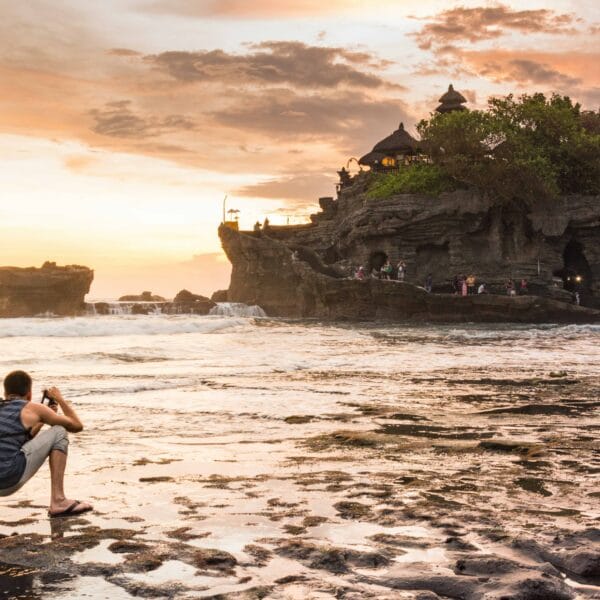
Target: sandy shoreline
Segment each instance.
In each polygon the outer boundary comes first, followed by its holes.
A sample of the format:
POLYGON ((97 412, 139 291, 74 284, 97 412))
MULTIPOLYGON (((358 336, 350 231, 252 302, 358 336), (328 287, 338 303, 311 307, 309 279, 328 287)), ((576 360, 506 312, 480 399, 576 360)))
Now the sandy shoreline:
MULTIPOLYGON (((275 369, 265 347, 277 352, 277 330, 263 348, 247 338, 256 355, 246 372, 210 355, 204 360, 215 376, 200 376, 179 389, 178 384, 190 369, 186 362, 162 363, 144 347, 145 364, 132 365, 127 356, 143 352, 138 340, 118 359, 110 358, 92 383, 91 394, 77 399, 90 425, 72 442, 71 494, 94 502, 97 511, 73 520, 49 520, 46 515, 47 473, 42 474, 18 495, 2 500, 0 513, 0 589, 6 598, 271 598, 492 599, 509 598, 536 599, 600 598, 600 557, 598 455, 600 376, 571 360, 565 376, 553 377, 535 365, 516 371, 513 366, 425 368, 405 363, 404 373, 351 369, 350 362, 377 345, 380 358, 394 349, 395 339, 369 332, 332 367, 323 358, 340 345, 339 331, 321 331, 311 366, 275 369), (167 405, 161 383, 171 388, 167 405)), ((455 349, 454 363, 472 361, 487 348, 480 341, 460 357, 455 349)), ((302 352, 285 359, 300 366, 302 352)))

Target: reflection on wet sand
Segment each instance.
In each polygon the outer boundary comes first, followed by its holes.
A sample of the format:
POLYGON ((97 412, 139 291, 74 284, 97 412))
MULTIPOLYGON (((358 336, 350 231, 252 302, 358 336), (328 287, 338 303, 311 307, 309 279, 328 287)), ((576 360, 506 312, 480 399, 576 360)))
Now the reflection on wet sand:
MULTIPOLYGON (((351 328, 271 321, 257 326, 250 320, 231 331, 128 337, 53 338, 53 355, 32 355, 40 378, 58 378, 80 407, 89 427, 79 438, 68 485, 95 503, 96 512, 74 519, 47 519, 42 501, 47 495, 47 474, 35 480, 18 496, 1 501, 0 560, 15 566, 0 574, 0 588, 7 597, 73 599, 83 589, 90 598, 280 598, 531 599, 593 598, 600 595, 600 545, 597 465, 600 385, 599 329, 581 328, 351 328), (137 356, 162 356, 161 361, 128 359, 137 356)), ((16 341, 16 357, 32 350, 16 341)))

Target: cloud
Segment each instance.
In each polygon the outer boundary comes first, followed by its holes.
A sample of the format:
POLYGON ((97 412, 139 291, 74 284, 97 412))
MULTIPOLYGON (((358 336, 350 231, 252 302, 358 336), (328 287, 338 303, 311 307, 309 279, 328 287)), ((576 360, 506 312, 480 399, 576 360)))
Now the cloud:
POLYGON ((193 130, 195 126, 194 122, 184 116, 173 114, 162 117, 150 116, 146 117, 135 114, 130 108, 131 104, 130 100, 107 102, 103 109, 94 109, 89 112, 96 122, 92 128, 93 132, 102 135, 121 138, 141 139, 161 135, 168 132, 193 130))
POLYGON ((259 132, 292 148, 296 141, 326 141, 349 152, 360 152, 394 130, 400 121, 411 123, 415 120, 402 100, 388 98, 374 99, 366 95, 354 92, 341 92, 334 94, 300 94, 284 89, 271 89, 268 94, 249 93, 231 105, 213 113, 213 117, 221 124, 242 130, 259 132))
POLYGON ((352 51, 344 48, 319 46, 311 46, 297 41, 278 41, 253 44, 247 54, 234 54, 219 50, 193 52, 183 51, 170 51, 145 57, 145 61, 165 72, 175 79, 184 82, 211 82, 235 84, 246 83, 269 85, 287 84, 299 87, 318 88, 332 88, 342 85, 366 88, 376 88, 390 84, 381 77, 357 68, 357 66, 379 69, 388 65, 387 61, 379 60, 369 53, 352 51))
POLYGON ((564 90, 582 83, 581 79, 563 73, 552 67, 547 64, 527 59, 513 59, 504 64, 490 63, 484 66, 480 73, 496 82, 507 82, 514 81, 522 85, 531 83, 554 87, 564 90))
POLYGON ((432 49, 437 50, 446 45, 468 41, 472 43, 501 37, 507 31, 514 31, 526 34, 534 33, 561 34, 572 32, 575 18, 572 14, 560 13, 547 9, 523 10, 515 10, 503 3, 486 7, 475 7, 471 8, 461 7, 454 8, 443 11, 435 16, 417 32, 412 34, 416 39, 420 48, 427 50, 432 49))
POLYGON ((318 197, 326 195, 333 195, 336 180, 332 170, 326 173, 311 171, 306 172, 299 169, 300 174, 289 174, 278 178, 274 178, 237 189, 235 195, 294 201, 294 207, 301 208, 315 204, 318 197))

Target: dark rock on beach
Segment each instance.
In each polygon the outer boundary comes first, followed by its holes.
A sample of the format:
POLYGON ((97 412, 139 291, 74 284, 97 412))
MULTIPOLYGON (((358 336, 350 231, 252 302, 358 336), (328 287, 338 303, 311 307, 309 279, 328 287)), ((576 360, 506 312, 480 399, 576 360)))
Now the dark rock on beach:
POLYGON ((26 317, 49 313, 62 316, 70 316, 84 313, 85 309, 84 299, 90 288, 94 274, 92 270, 84 266, 73 265, 59 267, 55 263, 47 262, 40 268, 34 268, 0 267, 0 317, 26 317))

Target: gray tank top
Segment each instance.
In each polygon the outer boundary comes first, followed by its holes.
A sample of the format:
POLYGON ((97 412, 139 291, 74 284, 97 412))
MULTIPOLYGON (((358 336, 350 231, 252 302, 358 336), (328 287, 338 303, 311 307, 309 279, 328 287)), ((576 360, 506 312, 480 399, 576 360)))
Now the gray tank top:
POLYGON ((18 398, 5 400, 0 399, 0 488, 6 488, 11 487, 19 481, 25 469, 26 461, 25 456, 21 451, 22 446, 31 439, 29 431, 25 429, 21 421, 21 412, 27 401, 18 398))

